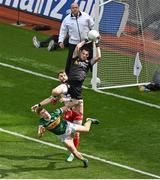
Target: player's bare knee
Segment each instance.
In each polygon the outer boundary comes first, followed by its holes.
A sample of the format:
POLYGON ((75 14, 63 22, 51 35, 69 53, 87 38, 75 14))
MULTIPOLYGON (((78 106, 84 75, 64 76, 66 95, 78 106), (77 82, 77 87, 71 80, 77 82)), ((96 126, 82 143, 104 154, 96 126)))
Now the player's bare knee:
POLYGON ((84 124, 85 130, 85 132, 89 132, 91 123, 89 121, 84 124))
POLYGON ((80 133, 78 132, 76 132, 74 138, 79 138, 80 137, 80 133))
POLYGON ((86 127, 86 132, 89 132, 90 128, 91 127, 86 127))
POLYGON ((83 99, 79 99, 78 102, 79 105, 83 105, 83 99))

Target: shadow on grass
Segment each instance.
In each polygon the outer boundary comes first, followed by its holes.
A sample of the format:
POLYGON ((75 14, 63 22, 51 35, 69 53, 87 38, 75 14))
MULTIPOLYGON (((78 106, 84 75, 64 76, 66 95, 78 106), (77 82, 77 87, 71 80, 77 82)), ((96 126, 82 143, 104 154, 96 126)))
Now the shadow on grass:
MULTIPOLYGON (((53 170, 57 171, 61 170, 70 169, 79 168, 83 168, 83 166, 71 166, 71 162, 70 164, 66 162, 64 158, 57 158, 57 156, 61 156, 65 155, 63 153, 59 153, 59 154, 50 155, 40 156, 26 156, 8 155, 0 155, 0 158, 3 158, 11 160, 31 160, 29 159, 38 160, 48 160, 48 165, 46 162, 46 166, 42 166, 42 163, 40 167, 38 164, 39 163, 38 161, 36 165, 34 165, 27 163, 27 166, 31 166, 29 167, 23 167, 26 166, 26 161, 24 165, 12 165, 12 168, 10 168, 4 169, 0 168, 0 178, 8 178, 6 177, 12 178, 10 174, 16 174, 16 175, 23 172, 27 172, 30 173, 34 171, 40 171, 44 173, 44 171, 48 171, 53 170), (57 168, 56 169, 56 164, 58 164, 59 163, 67 163, 68 165, 69 166, 65 165, 65 167, 57 168)), ((10 165, 11 167, 11 164, 10 165)))
POLYGON ((61 153, 60 153, 58 154, 44 155, 40 156, 36 155, 38 156, 35 155, 21 156, 16 155, 18 156, 12 155, 0 155, 0 158, 3 158, 11 160, 32 160, 30 159, 39 160, 44 160, 42 159, 47 160, 65 160, 62 158, 56 158, 57 156, 61 156, 65 154, 61 153))

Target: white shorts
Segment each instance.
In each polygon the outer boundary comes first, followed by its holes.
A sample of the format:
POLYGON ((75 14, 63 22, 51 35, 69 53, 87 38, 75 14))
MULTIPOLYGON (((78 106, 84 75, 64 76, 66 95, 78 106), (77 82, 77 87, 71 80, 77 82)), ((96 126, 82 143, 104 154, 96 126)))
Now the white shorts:
POLYGON ((73 139, 73 136, 77 129, 77 128, 79 125, 72 123, 71 123, 67 121, 67 127, 65 133, 61 135, 58 135, 58 137, 61 141, 62 142, 66 141, 64 140, 69 140, 73 139))

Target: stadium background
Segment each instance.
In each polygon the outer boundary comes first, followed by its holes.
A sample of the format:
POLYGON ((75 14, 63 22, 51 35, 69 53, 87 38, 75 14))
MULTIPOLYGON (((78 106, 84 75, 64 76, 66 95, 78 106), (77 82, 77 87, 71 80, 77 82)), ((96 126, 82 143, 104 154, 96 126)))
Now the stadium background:
MULTIPOLYGON (((1 96, 0 115, 0 140, 1 144, 0 155, 1 162, 0 171, 1 178, 58 178, 91 178, 89 179, 101 178, 108 179, 113 178, 124 179, 128 178, 132 179, 139 178, 137 179, 159 178, 159 141, 159 131, 160 127, 159 120, 159 104, 160 92, 155 92, 145 93, 139 92, 137 88, 114 89, 105 91, 98 93, 88 89, 84 90, 85 106, 85 117, 90 116, 97 117, 103 123, 98 127, 93 127, 90 134, 82 135, 80 149, 81 152, 100 158, 98 159, 89 158, 90 166, 87 170, 83 169, 80 162, 76 160, 70 164, 63 162, 68 153, 62 150, 34 142, 18 136, 17 134, 8 134, 16 132, 31 138, 36 138, 37 123, 35 115, 30 112, 30 106, 38 102, 50 94, 51 89, 58 84, 56 81, 42 77, 36 76, 30 73, 35 72, 55 78, 58 71, 64 68, 65 60, 67 49, 57 51, 49 54, 46 49, 34 49, 31 41, 34 34, 40 38, 45 39, 48 34, 58 33, 60 22, 50 17, 34 16, 31 12, 27 13, 20 11, 20 21, 28 25, 21 28, 10 25, 10 23, 16 23, 17 19, 17 12, 15 8, 11 8, 5 3, 9 2, 11 6, 17 1, 10 1, 0 0, 0 15, 0 39, 1 43, 0 48, 0 90, 1 96), (46 24, 54 27, 49 31, 37 32, 32 30, 33 26, 39 24, 46 24), (31 71, 24 72, 26 69, 31 71)), ((62 146, 55 137, 47 133, 43 140, 58 145, 62 146)), ((149 13, 150 4, 143 3, 147 12, 143 15, 144 19, 149 13)), ((132 1, 131 6, 136 1, 132 1)), ((53 109, 51 105, 48 109, 53 109)))

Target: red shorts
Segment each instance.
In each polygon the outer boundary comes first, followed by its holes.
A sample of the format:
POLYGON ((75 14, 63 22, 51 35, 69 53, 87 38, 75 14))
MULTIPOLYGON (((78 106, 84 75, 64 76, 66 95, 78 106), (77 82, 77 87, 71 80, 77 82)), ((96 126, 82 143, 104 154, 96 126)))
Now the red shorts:
POLYGON ((64 120, 70 121, 77 120, 83 120, 83 114, 79 113, 75 112, 77 111, 70 110, 68 112, 67 110, 64 114, 64 120))

